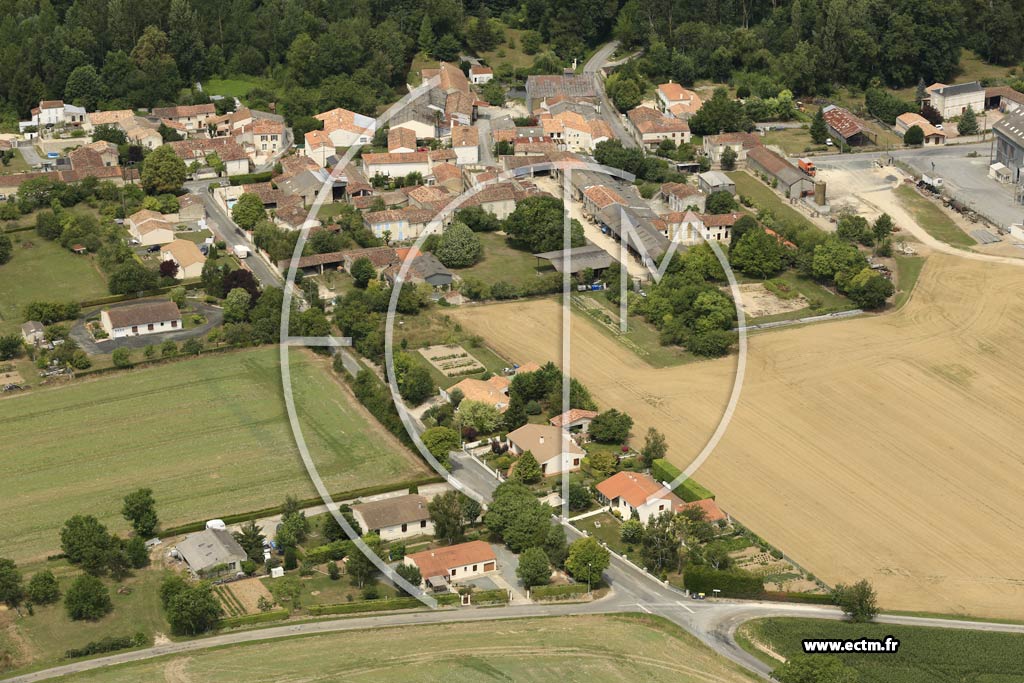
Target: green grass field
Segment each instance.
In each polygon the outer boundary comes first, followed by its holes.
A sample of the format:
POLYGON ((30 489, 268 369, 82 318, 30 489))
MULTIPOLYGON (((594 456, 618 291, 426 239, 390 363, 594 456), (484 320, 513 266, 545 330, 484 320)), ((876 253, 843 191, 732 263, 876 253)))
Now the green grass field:
POLYGON ((776 145, 782 148, 787 155, 801 154, 812 149, 826 149, 825 145, 815 145, 809 134, 809 129, 805 128, 790 128, 768 132, 762 139, 763 145, 776 145))
MULTIPOLYGON (((62 388, 32 390, 29 394, 0 400, 0 457, 5 473, 0 489, 0 554, 20 561, 38 559, 59 549, 59 526, 74 513, 93 513, 120 534, 128 529, 120 515, 121 497, 136 487, 152 487, 164 527, 277 505, 290 493, 302 498, 316 495, 294 446, 281 391, 277 347, 208 356, 79 382, 62 388)), ((295 398, 309 449, 326 484, 333 493, 404 480, 424 471, 417 461, 363 411, 333 377, 327 361, 295 349, 291 364, 295 398)))
POLYGON ((485 257, 482 261, 468 268, 456 269, 457 274, 463 278, 474 277, 491 284, 501 280, 517 285, 533 281, 539 273, 555 273, 554 269, 528 252, 515 249, 508 246, 504 235, 496 233, 477 233, 484 248, 485 257))
POLYGON ((0 268, 0 334, 16 332, 24 321, 21 312, 24 305, 36 300, 59 301, 77 301, 109 295, 105 279, 90 255, 76 255, 56 243, 41 238, 33 231, 23 231, 11 235, 14 246, 13 258, 0 268))
POLYGON ((631 681, 689 683, 705 682, 734 683, 753 680, 736 665, 717 655, 686 632, 656 617, 612 615, 567 617, 401 627, 301 637, 194 652, 184 656, 164 658, 71 676, 70 681, 101 681, 108 683, 175 680, 198 683, 228 680, 260 680, 284 677, 291 681, 326 680, 345 680, 353 683, 402 680, 463 682, 494 681, 552 682, 575 681, 631 681))
POLYGON ((976 241, 966 233, 935 203, 922 195, 914 188, 904 184, 900 186, 894 191, 900 202, 913 216, 917 223, 931 235, 939 240, 956 247, 967 247, 975 245, 976 241))
POLYGON ((1024 659, 1024 635, 876 624, 860 624, 811 619, 765 619, 748 623, 740 630, 786 657, 802 653, 801 640, 805 638, 878 639, 892 636, 900 641, 899 652, 883 654, 850 654, 834 655, 859 673, 858 683, 958 683, 966 681, 977 683, 1009 683, 1023 680, 1021 663, 1024 659))
POLYGON ((770 210, 776 218, 797 225, 803 226, 816 227, 810 220, 801 213, 788 205, 768 186, 755 177, 744 171, 726 173, 735 182, 737 194, 748 197, 757 208, 770 210))
POLYGON ((209 79, 203 83, 204 92, 209 95, 221 95, 227 97, 234 97, 243 98, 253 89, 262 85, 262 81, 257 78, 240 76, 228 79, 209 79))
POLYGON ((917 282, 926 259, 924 257, 910 256, 894 256, 898 266, 897 275, 897 292, 894 299, 894 308, 899 308, 908 300, 917 282))
POLYGON ((20 150, 14 149, 14 156, 7 165, 0 165, 0 175, 6 175, 27 172, 31 170, 31 168, 25 160, 23 155, 20 150))

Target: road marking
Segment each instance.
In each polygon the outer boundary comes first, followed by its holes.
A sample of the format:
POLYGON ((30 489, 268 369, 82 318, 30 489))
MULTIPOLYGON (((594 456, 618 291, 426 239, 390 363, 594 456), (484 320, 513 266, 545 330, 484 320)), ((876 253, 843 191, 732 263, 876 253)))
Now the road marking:
POLYGON ((690 613, 692 614, 695 612, 690 607, 683 602, 681 601, 677 601, 677 604, 685 609, 690 613))
POLYGON ((642 604, 638 603, 636 605, 647 614, 651 614, 653 612, 646 607, 642 604))

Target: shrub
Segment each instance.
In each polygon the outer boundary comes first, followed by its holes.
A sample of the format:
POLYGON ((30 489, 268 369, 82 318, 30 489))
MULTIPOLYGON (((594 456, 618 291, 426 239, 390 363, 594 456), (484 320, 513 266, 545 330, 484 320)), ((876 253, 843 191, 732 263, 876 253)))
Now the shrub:
POLYGON ((118 348, 113 351, 112 356, 112 360, 115 367, 124 368, 131 366, 130 350, 127 348, 118 348))

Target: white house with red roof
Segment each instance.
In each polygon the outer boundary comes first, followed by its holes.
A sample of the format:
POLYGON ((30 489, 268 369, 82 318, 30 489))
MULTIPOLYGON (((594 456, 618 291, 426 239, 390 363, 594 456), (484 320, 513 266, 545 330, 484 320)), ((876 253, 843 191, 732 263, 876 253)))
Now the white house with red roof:
POLYGON ((723 520, 728 520, 728 516, 719 508, 713 499, 708 499, 687 503, 674 493, 645 473, 622 471, 597 484, 596 488, 602 501, 606 503, 610 510, 619 512, 623 519, 631 519, 635 512, 641 523, 648 524, 651 519, 666 512, 679 513, 691 508, 700 508, 704 513, 705 520, 713 523, 723 520))

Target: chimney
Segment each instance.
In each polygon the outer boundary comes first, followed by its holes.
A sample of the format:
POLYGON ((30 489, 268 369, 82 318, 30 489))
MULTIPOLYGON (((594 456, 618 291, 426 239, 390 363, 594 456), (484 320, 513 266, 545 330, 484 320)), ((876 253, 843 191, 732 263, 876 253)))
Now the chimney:
POLYGON ((544 436, 540 436, 539 438, 539 442, 540 444, 544 444, 545 441, 544 436))

